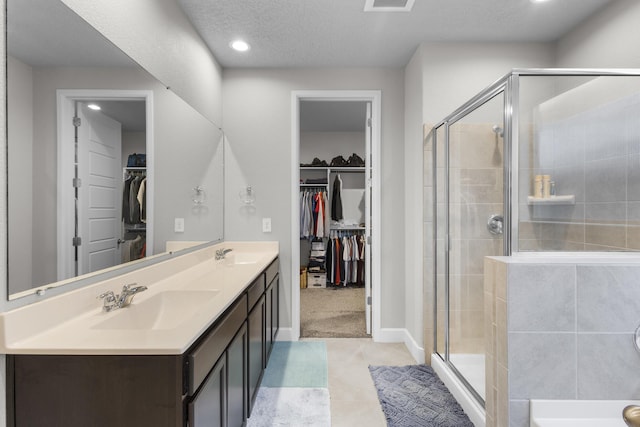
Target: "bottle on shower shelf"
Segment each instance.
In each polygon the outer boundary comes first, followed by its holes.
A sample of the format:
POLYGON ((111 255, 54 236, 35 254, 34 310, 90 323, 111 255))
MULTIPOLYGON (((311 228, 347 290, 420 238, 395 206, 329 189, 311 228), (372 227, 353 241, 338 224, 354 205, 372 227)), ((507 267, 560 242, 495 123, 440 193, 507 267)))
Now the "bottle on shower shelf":
POLYGON ((542 175, 536 175, 534 181, 534 197, 537 198, 542 198, 543 188, 542 175))
POLYGON ((542 176, 543 186, 543 195, 542 193, 543 198, 549 198, 551 194, 551 176, 549 175, 544 175, 542 176))

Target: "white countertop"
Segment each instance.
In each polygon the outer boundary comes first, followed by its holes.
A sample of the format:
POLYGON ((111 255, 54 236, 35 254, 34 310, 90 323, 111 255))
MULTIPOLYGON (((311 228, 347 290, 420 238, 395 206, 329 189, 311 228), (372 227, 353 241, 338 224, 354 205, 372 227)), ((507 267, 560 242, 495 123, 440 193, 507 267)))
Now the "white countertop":
POLYGON ((88 354, 95 355, 122 354, 126 355, 183 354, 278 255, 278 242, 225 242, 98 283, 0 314, 0 352, 7 354, 88 354), (95 297, 109 289, 118 294, 125 283, 148 286, 147 290, 136 295, 130 306, 109 312, 102 311, 102 302, 95 297), (214 261, 215 250, 223 247, 233 249, 225 260, 214 261))

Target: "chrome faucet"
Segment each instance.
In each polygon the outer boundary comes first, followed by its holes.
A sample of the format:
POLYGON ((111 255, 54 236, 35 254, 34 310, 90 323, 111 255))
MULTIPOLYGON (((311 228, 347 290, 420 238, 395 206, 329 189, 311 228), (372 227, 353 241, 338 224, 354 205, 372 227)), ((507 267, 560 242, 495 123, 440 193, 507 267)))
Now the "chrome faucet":
POLYGON ((217 249, 215 253, 215 260, 220 260, 225 259, 226 254, 232 251, 232 249, 228 249, 220 248, 222 249, 217 249))
POLYGON ((99 295, 98 298, 103 300, 103 310, 107 312, 130 305, 135 295, 140 292, 147 290, 147 286, 137 286, 134 282, 134 284, 123 285, 122 291, 118 296, 112 291, 105 292, 99 295))

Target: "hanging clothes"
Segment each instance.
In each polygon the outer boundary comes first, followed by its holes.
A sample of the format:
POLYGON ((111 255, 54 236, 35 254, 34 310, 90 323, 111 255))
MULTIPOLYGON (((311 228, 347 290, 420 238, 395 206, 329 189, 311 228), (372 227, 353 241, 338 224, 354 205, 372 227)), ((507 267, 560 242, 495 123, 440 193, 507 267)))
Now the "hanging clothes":
POLYGON ((125 224, 142 224, 146 222, 146 174, 142 171, 135 171, 127 174, 123 183, 123 188, 122 219, 125 224))
POLYGON ((140 209, 140 222, 146 223, 146 176, 141 181, 139 191, 138 190, 136 201, 137 199, 140 209))
POLYGON ((340 285, 345 286, 349 284, 360 286, 364 286, 364 267, 365 253, 364 236, 358 231, 334 231, 327 244, 325 263, 325 267, 327 274, 327 281, 336 286, 340 285))
POLYGON ((341 174, 337 174, 334 180, 333 187, 332 196, 331 215, 331 219, 335 221, 339 221, 343 219, 342 201, 341 197, 342 187, 342 181, 340 175, 341 174))
POLYGON ((299 208, 300 214, 300 238, 320 238, 327 237, 329 229, 327 225, 327 218, 326 210, 327 198, 326 191, 320 190, 307 189, 301 192, 299 200, 300 204, 299 208))

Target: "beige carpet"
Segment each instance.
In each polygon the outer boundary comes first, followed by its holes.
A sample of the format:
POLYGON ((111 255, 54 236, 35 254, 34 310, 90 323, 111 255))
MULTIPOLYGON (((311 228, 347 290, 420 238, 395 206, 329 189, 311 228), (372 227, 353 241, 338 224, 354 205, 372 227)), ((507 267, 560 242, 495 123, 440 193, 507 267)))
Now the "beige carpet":
POLYGON ((366 333, 365 312, 365 288, 336 288, 318 289, 308 288, 300 290, 301 322, 301 337, 348 338, 369 337, 366 333))

